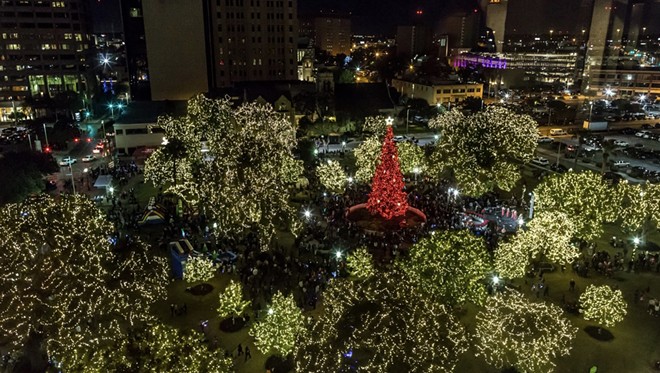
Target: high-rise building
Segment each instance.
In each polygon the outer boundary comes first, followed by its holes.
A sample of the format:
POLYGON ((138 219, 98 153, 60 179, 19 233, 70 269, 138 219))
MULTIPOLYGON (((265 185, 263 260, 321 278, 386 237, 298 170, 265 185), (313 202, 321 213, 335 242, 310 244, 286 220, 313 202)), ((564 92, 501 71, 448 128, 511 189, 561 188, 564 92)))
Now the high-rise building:
POLYGON ((86 0, 52 1, 28 1, 8 0, 0 2, 0 101, 12 100, 17 101, 29 97, 53 96, 58 93, 67 91, 82 92, 87 88, 85 76, 88 64, 87 57, 91 40, 88 26, 86 0))
POLYGON ((508 9, 508 0, 482 0, 482 7, 486 13, 486 27, 492 30, 495 40, 494 40, 497 52, 502 52, 506 34, 506 24, 508 9))
POLYGON ((419 54, 425 54, 430 52, 432 48, 432 32, 428 27, 420 25, 413 26, 398 26, 397 29, 396 39, 397 53, 401 55, 405 55, 409 57, 413 57, 419 54))
POLYGON ((150 83, 152 100, 186 100, 198 93, 207 92, 211 88, 209 70, 209 58, 207 36, 210 31, 205 16, 207 1, 163 1, 147 0, 142 1, 150 83))
POLYGON ((449 49, 459 48, 462 49, 466 48, 469 49, 475 47, 476 44, 479 37, 480 25, 480 12, 458 12, 449 15, 441 20, 436 27, 436 34, 443 35, 448 35, 449 49))
POLYGON ((149 80, 149 74, 146 39, 145 32, 143 12, 141 0, 121 0, 121 11, 123 23, 124 38, 126 49, 126 60, 131 99, 141 101, 151 99, 151 90, 149 80))
POLYGON ((233 82, 254 81, 297 80, 297 60, 296 56, 298 39, 297 0, 215 0, 210 5, 210 17, 212 21, 210 39, 215 83, 217 87, 230 86, 233 82))
POLYGON ((124 27, 128 34, 132 24, 137 33, 126 39, 132 90, 142 80, 150 86, 151 100, 174 100, 187 99, 195 94, 246 81, 262 81, 295 80, 297 76, 297 61, 296 57, 298 38, 297 7, 296 0, 215 0, 189 1, 123 0, 124 27), (140 33, 142 21, 144 25, 144 38, 140 33), (146 47, 146 62, 144 58, 143 40, 146 47))
POLYGON ((349 55, 351 48, 351 21, 349 17, 336 14, 325 14, 314 19, 314 34, 315 46, 320 49, 326 51, 332 55, 344 54, 349 55))
MULTIPOLYGON (((622 69, 653 69, 653 63, 644 62, 645 54, 636 49, 642 47, 648 47, 647 43, 649 35, 656 35, 659 29, 657 19, 660 12, 660 3, 655 0, 595 0, 594 3, 588 37, 583 85, 583 91, 596 91, 600 90, 608 78, 623 75, 616 72, 622 69), (603 73, 609 70, 611 74, 603 73)), ((649 88, 645 82, 635 81, 636 87, 642 90, 649 88)), ((634 89, 625 89, 630 92, 638 92, 634 89)), ((619 85, 616 81, 613 85, 619 85)))

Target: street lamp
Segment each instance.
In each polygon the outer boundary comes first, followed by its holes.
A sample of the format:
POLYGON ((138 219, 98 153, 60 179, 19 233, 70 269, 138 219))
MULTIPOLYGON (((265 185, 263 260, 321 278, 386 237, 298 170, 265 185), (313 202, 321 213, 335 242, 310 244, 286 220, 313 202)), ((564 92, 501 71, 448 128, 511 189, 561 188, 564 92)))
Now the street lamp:
POLYGON ((493 285, 498 285, 500 281, 499 277, 496 275, 495 274, 492 278, 493 285))
POLYGON ((111 102, 109 105, 108 103, 108 108, 112 109, 111 110, 111 118, 115 119, 114 118, 114 112, 115 104, 114 106, 111 102))
POLYGON ((311 211, 309 210, 305 210, 303 213, 306 219, 307 217, 307 219, 311 218, 311 211))
POLYGON ((274 313, 274 310, 271 308, 268 309, 268 314, 271 315, 275 314, 274 313))
POLYGON ((75 195, 76 193, 75 185, 75 181, 72 168, 72 163, 70 159, 68 163, 71 178, 73 194, 75 195))
POLYGON ((416 184, 417 182, 418 175, 421 171, 419 167, 414 167, 413 171, 415 179, 414 180, 416 184))
POLYGON ((338 261, 341 260, 342 254, 343 253, 339 250, 337 250, 335 254, 335 256, 338 261))
POLYGON ((46 143, 46 147, 49 148, 50 148, 48 139, 46 127, 46 123, 44 121, 43 126, 44 134, 46 143))

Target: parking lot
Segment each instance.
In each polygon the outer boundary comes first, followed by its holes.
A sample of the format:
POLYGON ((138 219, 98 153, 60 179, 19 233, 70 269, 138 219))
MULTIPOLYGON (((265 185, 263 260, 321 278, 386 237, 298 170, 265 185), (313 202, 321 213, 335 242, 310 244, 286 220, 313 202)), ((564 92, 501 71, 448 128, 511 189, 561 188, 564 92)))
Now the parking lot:
POLYGON ((660 129, 643 130, 644 138, 630 133, 640 133, 640 129, 621 128, 602 133, 597 132, 585 134, 580 147, 580 141, 576 135, 552 136, 553 142, 540 143, 537 152, 538 156, 548 159, 550 165, 561 164, 559 171, 571 168, 582 168, 594 170, 599 172, 603 170, 602 164, 605 151, 609 154, 604 170, 618 175, 632 182, 641 182, 648 181, 654 183, 660 183, 660 129), (580 149, 577 160, 575 158, 579 146, 580 149))

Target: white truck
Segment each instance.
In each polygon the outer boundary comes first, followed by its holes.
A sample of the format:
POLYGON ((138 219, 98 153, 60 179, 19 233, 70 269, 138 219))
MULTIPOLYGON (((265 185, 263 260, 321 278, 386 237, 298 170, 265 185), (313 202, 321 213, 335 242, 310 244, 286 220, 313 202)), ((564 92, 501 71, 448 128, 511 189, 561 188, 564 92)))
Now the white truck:
POLYGON ((591 121, 585 120, 583 123, 583 129, 590 131, 607 131, 608 129, 608 122, 606 121, 591 121))

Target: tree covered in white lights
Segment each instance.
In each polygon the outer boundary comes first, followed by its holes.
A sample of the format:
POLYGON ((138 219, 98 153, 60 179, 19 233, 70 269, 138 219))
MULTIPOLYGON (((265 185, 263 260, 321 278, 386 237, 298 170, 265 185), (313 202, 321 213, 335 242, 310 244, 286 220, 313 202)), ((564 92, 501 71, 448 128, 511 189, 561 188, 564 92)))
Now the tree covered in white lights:
POLYGON ((355 250, 348 255, 346 259, 346 266, 350 275, 362 279, 366 279, 372 277, 376 273, 375 270, 372 256, 369 252, 368 249, 363 247, 355 250))
POLYGON ((574 222, 577 237, 588 241, 600 237, 603 232, 603 223, 616 221, 621 202, 621 198, 610 185, 605 182, 600 174, 592 171, 568 172, 551 176, 544 179, 534 191, 537 211, 558 212, 564 213, 574 222))
POLYGON ((438 130, 441 136, 431 157, 432 174, 438 177, 453 176, 462 193, 471 196, 479 196, 496 188, 510 191, 521 177, 519 162, 529 162, 533 158, 538 136, 535 122, 530 116, 516 114, 504 108, 491 106, 485 110, 469 116, 464 115, 456 109, 440 115, 429 122, 429 127, 438 130))
POLYGON ((201 210, 203 205, 207 213, 218 225, 216 233, 226 236, 240 235, 253 228, 260 234, 264 244, 271 240, 278 228, 286 228, 294 232, 299 228, 296 211, 289 203, 290 191, 302 174, 302 162, 294 158, 292 151, 295 145, 295 127, 285 115, 275 112, 271 106, 254 103, 244 104, 237 108, 231 108, 229 100, 215 100, 199 95, 189 101, 187 115, 177 118, 166 116, 159 118, 158 125, 165 130, 164 136, 167 142, 176 141, 182 144, 185 149, 181 158, 176 158, 177 170, 181 169, 182 176, 177 176, 177 187, 171 186, 173 162, 166 146, 156 150, 145 165, 145 179, 174 192, 195 207, 201 210))
POLYGON ((366 117, 362 128, 363 132, 369 132, 375 135, 380 136, 384 135, 386 131, 387 125, 387 119, 383 116, 369 116, 366 117))
POLYGON ((598 285, 589 285, 580 296, 579 301, 583 316, 585 320, 592 320, 607 327, 611 327, 622 320, 627 313, 627 304, 623 298, 621 290, 614 290, 606 285, 596 286, 598 285))
POLYGON ((81 366, 71 367, 70 371, 82 371, 90 373, 123 372, 170 372, 193 373, 201 372, 216 373, 230 373, 235 372, 232 359, 224 355, 224 350, 217 348, 212 350, 204 340, 205 336, 197 331, 187 331, 183 332, 169 326, 161 324, 154 324, 137 329, 126 338, 117 341, 112 345, 95 351, 91 359, 81 366))
POLYGON ((166 261, 146 252, 146 246, 139 241, 135 241, 120 252, 113 251, 112 234, 114 229, 94 203, 84 196, 62 196, 57 200, 46 197, 31 198, 21 203, 4 206, 0 212, 0 264, 4 269, 0 275, 0 285, 4 290, 0 302, 0 331, 9 350, 18 352, 36 331, 42 336, 48 355, 65 366, 77 366, 86 361, 94 350, 124 338, 128 328, 151 319, 150 307, 158 299, 164 297, 167 280, 166 261))
POLYGON ((217 271, 217 268, 211 259, 200 256, 194 256, 185 261, 184 267, 183 276, 186 281, 190 283, 202 282, 207 281, 214 277, 217 271))
POLYGON ((487 293, 484 281, 488 273, 492 271, 492 264, 483 239, 475 236, 465 229, 461 231, 439 232, 423 239, 411 248, 408 257, 399 262, 400 267, 421 292, 450 304, 460 304, 468 301, 479 304, 483 301, 487 293))
POLYGON ((274 353, 285 356, 293 351, 297 338, 305 332, 305 319, 301 311, 296 304, 292 294, 288 296, 284 296, 281 292, 277 292, 273 297, 271 303, 266 310, 264 317, 253 325, 248 333, 255 338, 255 344, 260 351, 265 354, 274 353))
POLYGON ((297 371, 311 373, 351 371, 372 372, 452 372, 461 354, 467 350, 468 344, 464 329, 448 307, 421 294, 405 280, 403 274, 397 272, 374 276, 364 281, 354 281, 347 279, 338 279, 331 282, 323 297, 323 313, 309 325, 310 331, 302 336, 297 344, 295 359, 297 371))
POLYGON ((243 314, 251 302, 249 300, 245 300, 243 294, 243 289, 241 283, 231 280, 225 290, 219 294, 219 305, 217 309, 219 316, 223 318, 226 317, 231 317, 232 321, 243 314))
POLYGON ((533 302, 526 299, 519 292, 511 291, 488 298, 484 309, 477 314, 474 339, 478 353, 490 364, 498 368, 512 366, 522 373, 553 372, 555 365, 554 360, 561 356, 569 355, 577 330, 563 315, 562 309, 553 304, 542 302, 533 302))
POLYGON ((527 229, 519 231, 517 235, 499 245, 495 254, 495 265, 496 271, 500 276, 510 278, 520 278, 524 276, 530 261, 538 257, 542 257, 548 261, 562 265, 568 265, 581 254, 579 249, 572 241, 576 233, 575 223, 568 215, 561 212, 541 211, 528 224, 527 229))
POLYGON ((619 218, 622 228, 631 233, 643 233, 652 227, 658 228, 660 224, 660 185, 647 183, 641 184, 632 184, 625 182, 621 182, 617 187, 617 194, 621 196, 622 204, 619 213, 619 218))
POLYGON ((316 173, 322 186, 333 193, 339 194, 343 193, 348 182, 348 176, 339 162, 332 160, 327 160, 326 162, 322 162, 317 168, 316 173))

